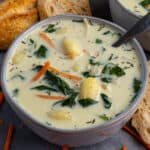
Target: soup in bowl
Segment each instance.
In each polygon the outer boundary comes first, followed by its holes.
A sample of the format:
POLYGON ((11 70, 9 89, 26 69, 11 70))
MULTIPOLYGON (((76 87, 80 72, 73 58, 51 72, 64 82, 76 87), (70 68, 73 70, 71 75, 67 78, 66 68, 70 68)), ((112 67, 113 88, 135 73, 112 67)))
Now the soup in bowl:
MULTIPOLYGON (((139 21, 142 17, 149 13, 150 7, 150 1, 148 0, 109 0, 110 8, 112 17, 114 22, 124 27, 129 30, 133 25, 139 21)), ((148 30, 147 32, 144 32, 137 36, 138 39, 141 44, 145 49, 145 50, 150 51, 150 46, 149 42, 150 38, 150 34, 148 30)))
POLYGON ((146 60, 142 50, 138 43, 134 40, 117 48, 111 46, 121 36, 122 32, 121 28, 109 22, 103 20, 90 17, 67 15, 65 16, 59 16, 48 19, 41 22, 32 27, 20 36, 9 49, 4 62, 2 72, 2 83, 4 92, 8 101, 12 107, 28 126, 38 134, 49 141, 57 144, 86 145, 95 143, 115 133, 129 119, 136 109, 144 90, 147 79, 147 71, 146 60), (86 136, 90 134, 92 136, 86 136), (55 136, 58 138, 53 138, 55 136))

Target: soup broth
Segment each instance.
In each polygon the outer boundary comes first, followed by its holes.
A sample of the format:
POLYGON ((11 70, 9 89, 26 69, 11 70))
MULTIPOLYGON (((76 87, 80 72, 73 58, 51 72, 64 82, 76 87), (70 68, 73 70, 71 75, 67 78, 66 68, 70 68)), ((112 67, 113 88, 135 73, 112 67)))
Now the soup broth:
POLYGON ((11 95, 16 103, 23 109, 36 119, 52 127, 66 129, 76 129, 85 128, 98 125, 110 120, 125 110, 137 94, 141 86, 141 72, 140 63, 134 48, 130 42, 117 48, 110 46, 120 37, 120 33, 115 29, 107 25, 94 23, 86 19, 82 20, 64 20, 54 21, 47 25, 37 29, 32 32, 20 43, 12 56, 11 56, 7 70, 7 81, 11 95))

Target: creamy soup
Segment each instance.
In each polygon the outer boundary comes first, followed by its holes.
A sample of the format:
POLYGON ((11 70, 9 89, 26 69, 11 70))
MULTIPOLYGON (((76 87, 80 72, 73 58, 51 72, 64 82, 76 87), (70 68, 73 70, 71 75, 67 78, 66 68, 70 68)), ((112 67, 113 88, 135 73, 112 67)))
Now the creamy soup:
POLYGON ((141 70, 139 61, 134 48, 130 43, 123 45, 118 48, 113 48, 111 45, 120 37, 120 33, 111 27, 104 24, 97 24, 90 21, 90 20, 85 19, 83 20, 63 20, 51 22, 50 24, 37 29, 29 34, 17 47, 15 52, 10 59, 7 71, 7 80, 10 92, 16 103, 23 109, 36 119, 50 126, 58 128, 73 129, 85 128, 98 125, 110 120, 125 110, 137 94, 141 87, 141 70))
POLYGON ((150 0, 119 0, 120 3, 126 8, 131 11, 135 14, 139 16, 143 16, 147 14, 149 12, 150 6, 150 0))

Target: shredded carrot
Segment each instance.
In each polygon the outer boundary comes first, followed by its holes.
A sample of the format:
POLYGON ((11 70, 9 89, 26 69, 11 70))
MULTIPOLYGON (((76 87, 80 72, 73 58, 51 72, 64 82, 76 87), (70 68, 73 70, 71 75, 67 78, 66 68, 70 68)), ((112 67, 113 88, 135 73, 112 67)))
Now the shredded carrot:
POLYGON ((62 148, 62 150, 68 150, 74 146, 68 145, 63 145, 62 148))
POLYGON ((4 120, 0 120, 0 125, 3 125, 4 124, 4 120))
POLYGON ((49 61, 48 60, 45 64, 37 74, 36 76, 32 78, 31 82, 34 82, 38 80, 41 76, 45 74, 45 73, 48 69, 50 65, 49 61))
POLYGON ((59 70, 51 66, 49 66, 48 70, 53 72, 63 77, 74 80, 79 81, 80 81, 84 78, 80 77, 73 75, 63 72, 62 72, 59 70))
POLYGON ((69 147, 67 146, 62 146, 62 150, 69 150, 69 147))
POLYGON ((139 135, 132 130, 132 129, 127 126, 125 126, 124 125, 123 130, 127 132, 131 135, 142 144, 149 150, 150 150, 150 145, 146 144, 139 135))
POLYGON ((127 150, 127 148, 128 147, 124 146, 123 145, 122 150, 127 150))
POLYGON ((150 9, 150 4, 149 4, 145 7, 148 9, 150 9))
POLYGON ((57 47, 56 46, 47 34, 43 32, 40 33, 41 38, 45 40, 52 48, 57 49, 57 47))
POLYGON ((49 95, 51 96, 45 95, 41 95, 39 94, 35 96, 37 96, 37 97, 45 99, 54 100, 63 100, 67 97, 63 96, 53 96, 49 95))
POLYGON ((1 91, 0 93, 0 106, 3 104, 4 100, 4 95, 1 91))
POLYGON ((14 129, 14 125, 12 123, 9 127, 7 135, 5 144, 4 145, 4 150, 9 150, 10 145, 12 140, 13 131, 14 129))

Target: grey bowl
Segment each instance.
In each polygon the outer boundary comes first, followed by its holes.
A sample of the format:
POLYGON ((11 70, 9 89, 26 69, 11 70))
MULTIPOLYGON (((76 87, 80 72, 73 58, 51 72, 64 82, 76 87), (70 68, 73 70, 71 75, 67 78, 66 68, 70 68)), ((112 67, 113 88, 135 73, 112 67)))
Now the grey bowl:
MULTIPOLYGON (((139 16, 135 14, 126 8, 117 0, 109 0, 109 2, 111 14, 112 17, 114 22, 118 24, 127 29, 129 29, 137 22, 143 17, 141 16, 139 16)), ((138 39, 141 44, 145 49, 145 50, 150 51, 150 32, 145 32, 140 35, 139 35, 137 39, 138 39)))
POLYGON ((77 146, 81 146, 93 144, 97 143, 117 133, 121 128, 131 117, 136 110, 142 98, 146 85, 148 77, 147 64, 147 63, 143 50, 139 44, 134 38, 132 41, 132 43, 135 49, 142 66, 142 76, 143 86, 135 100, 134 100, 124 112, 117 116, 113 119, 103 124, 97 126, 84 129, 69 130, 63 129, 57 129, 53 127, 49 127, 49 126, 33 118, 29 113, 24 111, 17 103, 15 103, 9 92, 6 80, 6 70, 10 56, 15 52, 16 48, 16 47, 30 32, 39 27, 45 25, 49 24, 50 22, 54 20, 71 19, 81 19, 85 18, 89 19, 94 22, 107 24, 117 29, 122 33, 126 32, 125 31, 124 29, 110 22, 105 20, 92 17, 73 15, 61 15, 63 16, 58 16, 49 18, 36 24, 19 36, 15 42, 11 45, 5 57, 2 67, 1 78, 2 84, 2 88, 5 95, 7 101, 18 116, 27 126, 37 134, 46 140, 55 144, 61 145, 65 145, 68 144, 77 147, 77 146))

